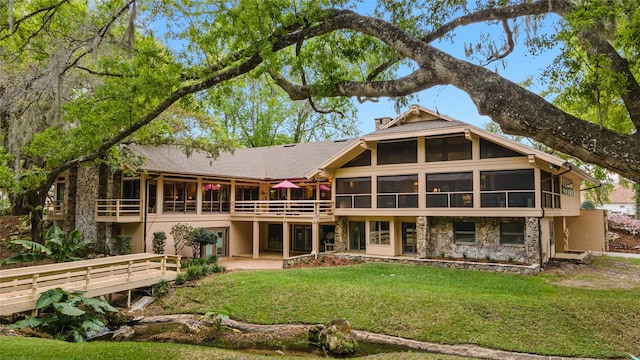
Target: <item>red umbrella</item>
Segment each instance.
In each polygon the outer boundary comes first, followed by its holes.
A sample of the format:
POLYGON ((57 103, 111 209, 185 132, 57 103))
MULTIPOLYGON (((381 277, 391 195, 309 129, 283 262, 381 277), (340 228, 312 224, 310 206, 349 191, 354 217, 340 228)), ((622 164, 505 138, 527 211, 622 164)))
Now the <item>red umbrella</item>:
POLYGON ((274 189, 282 188, 289 189, 296 189, 300 188, 299 186, 287 180, 285 180, 271 187, 274 189))
POLYGON ((331 188, 323 184, 322 183, 319 187, 320 190, 323 191, 330 191, 331 189, 331 188))

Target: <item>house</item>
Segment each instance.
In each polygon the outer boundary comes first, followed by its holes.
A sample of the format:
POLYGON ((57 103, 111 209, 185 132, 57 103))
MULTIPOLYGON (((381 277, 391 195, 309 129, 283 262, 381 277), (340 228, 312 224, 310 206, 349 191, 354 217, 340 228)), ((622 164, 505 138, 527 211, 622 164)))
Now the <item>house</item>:
MULTIPOLYGON (((147 159, 141 169, 130 169, 134 176, 109 172, 105 169, 90 171, 82 168, 58 182, 57 187, 68 189, 75 180, 76 197, 66 197, 75 209, 75 226, 104 241, 116 234, 133 235, 135 252, 150 252, 152 233, 159 231, 169 233, 173 224, 184 223, 213 230, 220 238, 215 248, 206 251, 221 256, 249 256, 256 258, 270 254, 286 257, 330 250, 375 256, 425 258, 442 256, 516 261, 526 264, 540 264, 568 250, 602 250, 607 245, 598 231, 584 232, 592 226, 602 228, 602 218, 589 218, 580 211, 580 189, 583 182, 598 184, 597 180, 565 161, 416 105, 398 117, 376 119, 376 131, 358 138, 236 150, 213 159, 197 151, 188 156, 175 146, 130 146, 130 150, 147 159)), ((70 220, 55 212, 49 219, 58 222, 70 220)), ((168 236, 167 253, 173 253, 172 238, 168 236)))
POLYGON ((632 186, 625 187, 620 184, 615 184, 613 191, 609 196, 609 203, 603 204, 598 207, 606 210, 610 213, 615 214, 615 213, 635 217, 636 211, 636 205, 634 199, 634 191, 632 186))

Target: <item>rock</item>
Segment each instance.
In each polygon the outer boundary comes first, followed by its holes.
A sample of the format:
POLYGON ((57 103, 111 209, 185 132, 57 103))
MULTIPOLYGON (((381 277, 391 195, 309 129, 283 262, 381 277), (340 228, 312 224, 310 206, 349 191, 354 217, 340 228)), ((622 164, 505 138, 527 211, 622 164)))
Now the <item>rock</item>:
POLYGON ((309 329, 309 341, 323 348, 331 355, 342 356, 354 354, 359 348, 358 343, 352 332, 349 322, 345 319, 335 319, 323 326, 321 325, 309 329))
POLYGON ((130 308, 129 312, 134 312, 138 311, 143 312, 146 307, 155 301, 156 298, 151 296, 143 296, 143 297, 139 299, 132 305, 131 306, 131 310, 130 308))
POLYGON ((135 331, 132 327, 128 326, 124 326, 120 327, 113 335, 112 339, 118 341, 123 341, 128 340, 133 337, 135 331))
POLYGON ((205 327, 202 323, 196 322, 188 322, 183 324, 184 328, 185 328, 185 332, 193 334, 197 334, 201 332, 206 329, 206 325, 205 327))

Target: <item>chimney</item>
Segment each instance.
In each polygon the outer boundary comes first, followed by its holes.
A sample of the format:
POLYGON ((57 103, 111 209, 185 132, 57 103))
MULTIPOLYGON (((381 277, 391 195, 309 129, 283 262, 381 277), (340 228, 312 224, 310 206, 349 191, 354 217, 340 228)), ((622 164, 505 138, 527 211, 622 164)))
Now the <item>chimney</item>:
POLYGON ((375 130, 379 130, 382 128, 391 121, 394 120, 390 117, 384 117, 380 118, 376 118, 374 119, 375 123, 375 130))

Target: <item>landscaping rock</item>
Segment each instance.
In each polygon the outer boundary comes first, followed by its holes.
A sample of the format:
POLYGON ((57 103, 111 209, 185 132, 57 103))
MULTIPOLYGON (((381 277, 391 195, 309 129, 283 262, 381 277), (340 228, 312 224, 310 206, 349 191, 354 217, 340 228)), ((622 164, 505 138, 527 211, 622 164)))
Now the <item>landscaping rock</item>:
POLYGON ((132 327, 128 326, 123 326, 117 330, 113 335, 112 339, 118 341, 124 341, 128 340, 134 336, 135 332, 135 331, 132 327))
POLYGON ((342 356, 354 354, 359 348, 358 343, 352 332, 352 329, 349 323, 346 319, 335 319, 323 326, 314 327, 309 330, 309 340, 312 342, 325 349, 329 355, 342 356))

